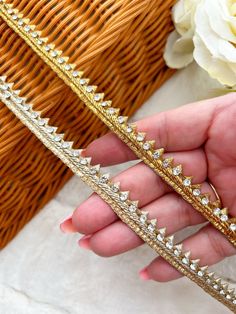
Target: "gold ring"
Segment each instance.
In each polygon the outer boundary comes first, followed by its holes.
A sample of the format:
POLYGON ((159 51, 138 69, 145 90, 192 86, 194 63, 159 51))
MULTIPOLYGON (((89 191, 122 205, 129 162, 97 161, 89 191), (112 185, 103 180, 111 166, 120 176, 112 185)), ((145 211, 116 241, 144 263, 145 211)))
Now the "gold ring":
POLYGON ((212 183, 208 181, 208 182, 212 189, 216 197, 216 198, 220 203, 220 207, 222 207, 222 202, 220 197, 216 189, 212 183))

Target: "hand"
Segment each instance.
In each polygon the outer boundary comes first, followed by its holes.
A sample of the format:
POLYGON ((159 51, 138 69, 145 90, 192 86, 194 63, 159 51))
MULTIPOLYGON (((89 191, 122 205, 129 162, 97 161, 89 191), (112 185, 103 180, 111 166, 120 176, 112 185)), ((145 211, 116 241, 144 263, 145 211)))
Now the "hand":
MULTIPOLYGON (((137 122, 138 131, 146 132, 148 140, 155 139, 158 147, 163 147, 168 155, 173 156, 176 164, 182 163, 185 175, 194 175, 193 183, 203 183, 203 192, 210 192, 212 201, 215 196, 211 188, 207 182, 210 181, 215 187, 221 197, 223 205, 229 208, 232 215, 236 217, 236 94, 229 95, 184 106, 177 109, 161 113, 137 122)), ((167 233, 171 234, 188 226, 196 225, 205 222, 203 216, 194 209, 178 195, 149 168, 141 162, 121 173, 112 180, 121 182, 121 190, 130 190, 130 200, 139 200, 141 209, 150 213, 149 218, 158 218, 158 228, 167 227, 167 233)), ((71 219, 62 224, 62 229, 69 227, 85 235, 79 242, 82 247, 88 248, 97 254, 103 256, 113 256, 135 248, 143 243, 141 239, 123 223, 117 217, 109 206, 97 194, 93 194, 76 209, 71 219)), ((236 250, 220 232, 208 223, 196 233, 183 241, 184 249, 192 252, 191 258, 200 258, 202 266, 216 263, 228 256, 235 254, 236 250)), ((94 164, 99 163, 103 166, 107 166, 122 163, 136 158, 132 151, 113 134, 109 133, 90 144, 86 150, 86 155, 91 156, 94 164)), ((181 277, 181 274, 160 257, 159 256, 140 272, 140 276, 144 279, 151 279, 159 281, 168 281, 181 277)))

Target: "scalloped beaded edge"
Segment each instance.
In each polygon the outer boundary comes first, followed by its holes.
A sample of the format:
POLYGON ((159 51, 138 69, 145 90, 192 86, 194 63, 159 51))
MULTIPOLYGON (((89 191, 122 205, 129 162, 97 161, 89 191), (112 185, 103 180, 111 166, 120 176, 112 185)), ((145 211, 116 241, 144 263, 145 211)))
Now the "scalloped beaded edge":
POLYGON ((5 3, 5 0, 0 0, 0 5, 1 9, 0 14, 3 18, 36 52, 64 81, 95 114, 132 149, 139 158, 140 158, 168 183, 171 187, 196 209, 221 232, 225 235, 232 244, 236 246, 236 218, 229 217, 227 208, 220 208, 220 202, 211 202, 209 195, 201 193, 201 185, 192 185, 192 177, 188 177, 183 175, 182 165, 173 165, 173 158, 166 158, 163 156, 164 152, 164 148, 154 149, 155 141, 145 141, 145 133, 137 132, 135 126, 127 123, 128 118, 119 115, 119 109, 111 107, 111 101, 104 101, 104 93, 96 93, 97 86, 89 85, 89 79, 82 77, 83 72, 76 70, 76 65, 68 63, 69 58, 62 55, 62 51, 54 49, 55 45, 47 43, 48 39, 40 37, 41 32, 36 30, 34 25, 29 25, 29 19, 24 19, 22 14, 10 4, 5 3))
POLYGON ((232 310, 236 312, 236 296, 233 289, 229 289, 227 284, 222 283, 221 278, 215 276, 215 274, 207 271, 208 266, 200 267, 199 260, 194 260, 190 259, 191 252, 183 252, 182 244, 174 245, 174 236, 166 236, 166 228, 157 229, 157 219, 148 219, 148 212, 141 211, 138 207, 138 201, 131 201, 129 198, 129 191, 120 191, 120 184, 117 182, 112 182, 108 173, 102 174, 100 171, 100 165, 91 165, 91 158, 81 156, 82 150, 74 149, 73 142, 64 140, 64 134, 57 133, 57 128, 48 124, 49 118, 42 118, 40 112, 34 111, 32 105, 27 103, 25 98, 19 96, 20 91, 12 89, 14 83, 7 83, 5 75, 0 78, 0 99, 43 143, 47 147, 58 157, 77 175, 85 182, 109 204, 120 218, 159 254, 178 270, 195 282, 207 292, 232 310))

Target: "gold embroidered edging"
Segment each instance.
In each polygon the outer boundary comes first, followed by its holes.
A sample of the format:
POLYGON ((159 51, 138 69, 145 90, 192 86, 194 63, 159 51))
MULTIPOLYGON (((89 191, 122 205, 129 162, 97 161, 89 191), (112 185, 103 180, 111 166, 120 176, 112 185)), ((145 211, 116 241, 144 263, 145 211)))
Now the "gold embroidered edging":
POLYGON ((183 170, 181 165, 173 166, 173 158, 164 158, 164 149, 154 149, 155 141, 145 141, 145 133, 136 132, 135 126, 127 123, 127 117, 119 116, 119 109, 111 108, 111 101, 103 101, 104 94, 96 93, 96 86, 91 86, 88 79, 82 78, 83 72, 76 70, 74 65, 68 63, 69 57, 62 56, 62 52, 54 49, 55 44, 47 44, 48 39, 40 37, 40 32, 35 30, 35 26, 29 24, 29 20, 23 18, 21 14, 9 4, 5 3, 5 0, 0 0, 0 15, 12 29, 20 35, 26 42, 57 74, 78 96, 85 104, 92 111, 124 142, 132 149, 134 153, 159 175, 168 184, 220 231, 224 234, 233 245, 236 246, 236 219, 229 217, 227 208, 221 209, 219 201, 214 202, 210 202, 209 196, 201 193, 201 185, 192 185, 192 178, 183 175, 183 170))
POLYGON ((148 219, 148 212, 141 211, 138 207, 138 201, 131 201, 129 198, 129 191, 120 191, 119 183, 113 183, 109 178, 109 174, 101 174, 99 165, 93 166, 90 163, 92 158, 86 158, 81 156, 81 150, 73 149, 73 142, 64 141, 63 134, 57 134, 57 128, 49 125, 48 124, 49 119, 41 117, 40 113, 33 110, 32 106, 26 103, 26 99, 19 96, 20 92, 12 90, 13 84, 6 83, 6 77, 0 77, 0 99, 37 137, 40 141, 70 168, 72 172, 78 176, 94 190, 104 201, 108 203, 121 220, 127 224, 133 231, 170 264, 202 288, 209 294, 236 313, 236 296, 233 289, 229 289, 227 285, 221 282, 220 278, 216 277, 214 273, 207 272, 207 266, 199 267, 199 260, 190 260, 190 252, 183 253, 182 244, 174 245, 174 236, 166 236, 165 228, 158 229, 156 219, 148 219))

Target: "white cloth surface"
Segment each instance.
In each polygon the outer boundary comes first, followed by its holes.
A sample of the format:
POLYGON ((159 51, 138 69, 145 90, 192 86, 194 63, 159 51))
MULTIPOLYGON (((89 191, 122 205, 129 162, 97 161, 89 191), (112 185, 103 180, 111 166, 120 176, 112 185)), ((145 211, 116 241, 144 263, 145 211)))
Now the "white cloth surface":
MULTIPOLYGON (((0 314, 61 314, 65 313, 76 314, 139 314, 166 313, 170 314, 207 313, 223 314, 229 312, 226 308, 203 292, 200 288, 185 278, 169 283, 163 284, 150 281, 145 283, 138 278, 138 271, 149 263, 156 256, 149 247, 144 246, 125 254, 107 259, 97 256, 89 251, 80 249, 76 243, 80 235, 62 234, 59 229, 59 222, 76 208, 92 191, 77 178, 73 177, 58 194, 18 235, 0 254, 0 314)), ((207 74, 193 64, 187 68, 177 73, 155 93, 137 113, 134 118, 139 119, 157 112, 181 105, 205 97, 211 88, 218 87, 217 83, 209 78, 207 74)), ((236 277, 235 258, 233 257, 219 264, 215 267, 220 274, 232 280, 236 277)), ((123 169, 123 164, 108 170, 115 173, 123 169)))

